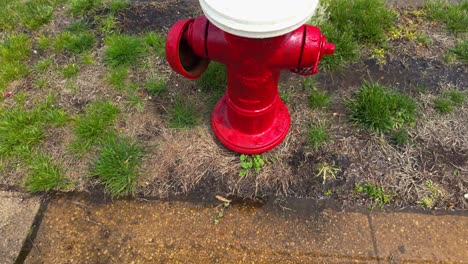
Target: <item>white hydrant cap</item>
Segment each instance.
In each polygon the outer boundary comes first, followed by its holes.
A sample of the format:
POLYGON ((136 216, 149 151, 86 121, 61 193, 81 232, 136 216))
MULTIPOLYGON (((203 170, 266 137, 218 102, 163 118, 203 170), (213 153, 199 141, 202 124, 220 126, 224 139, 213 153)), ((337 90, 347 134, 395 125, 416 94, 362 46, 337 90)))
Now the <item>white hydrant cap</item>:
POLYGON ((268 38, 283 35, 296 29, 308 21, 315 12, 318 5, 319 0, 199 0, 202 10, 209 21, 224 31, 239 36, 251 38, 268 38))

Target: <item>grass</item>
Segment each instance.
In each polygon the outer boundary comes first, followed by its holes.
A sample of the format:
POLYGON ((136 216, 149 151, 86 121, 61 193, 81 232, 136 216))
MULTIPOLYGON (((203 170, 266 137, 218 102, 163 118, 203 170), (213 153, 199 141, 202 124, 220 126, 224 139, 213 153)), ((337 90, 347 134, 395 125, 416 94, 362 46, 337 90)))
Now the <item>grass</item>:
POLYGON ((64 78, 71 79, 69 78, 74 78, 77 76, 79 69, 79 65, 73 62, 70 62, 63 66, 62 70, 62 74, 64 78))
POLYGON ((188 100, 177 97, 175 101, 174 107, 170 110, 167 116, 169 121, 168 123, 169 127, 174 128, 191 128, 195 126, 199 123, 199 117, 200 115, 194 105, 191 104, 188 100))
POLYGON ((20 77, 27 75, 29 71, 26 65, 25 66, 22 62, 28 58, 31 48, 31 42, 29 38, 24 34, 8 34, 0 43, 0 91, 7 87, 8 83, 20 77))
POLYGON ((408 144, 410 139, 409 136, 408 132, 406 129, 402 128, 392 131, 391 131, 390 135, 391 141, 394 145, 401 146, 408 144))
POLYGON ((317 125, 310 128, 309 128, 307 136, 307 141, 309 146, 316 151, 320 149, 321 146, 330 141, 331 141, 332 137, 323 125, 317 125))
POLYGON ((217 92, 221 91, 223 92, 226 87, 227 83, 226 69, 224 65, 216 62, 212 62, 209 66, 204 74, 198 79, 195 81, 200 89, 205 92, 217 92))
POLYGON ((120 66, 122 67, 118 67, 109 69, 109 74, 106 80, 109 83, 115 88, 119 90, 124 90, 127 84, 126 83, 128 75, 128 70, 126 67, 120 66))
POLYGON ((327 181, 336 179, 336 175, 341 171, 340 168, 335 167, 335 166, 336 165, 325 162, 324 162, 317 164, 317 172, 316 177, 321 178, 322 180, 322 184, 325 184, 326 182, 327 181))
POLYGON ((382 132, 401 127, 404 125, 411 124, 415 122, 417 110, 415 101, 407 96, 375 83, 366 83, 355 93, 353 98, 345 102, 352 121, 369 129, 374 131, 378 131, 382 132))
POLYGON ((73 27, 69 30, 71 31, 66 31, 58 35, 54 41, 53 46, 58 53, 64 49, 74 54, 80 54, 91 49, 94 46, 95 40, 94 34, 89 31, 77 31, 76 32, 77 28, 73 27))
POLYGON ((360 185, 356 185, 355 187, 355 191, 359 193, 366 194, 368 197, 373 203, 374 204, 370 207, 373 208, 377 205, 381 208, 382 208, 391 201, 392 197, 392 195, 391 195, 385 191, 383 187, 377 186, 371 184, 365 183, 367 184, 360 185))
POLYGON ((449 3, 445 1, 426 1, 423 7, 424 11, 425 9, 426 18, 443 22, 446 26, 449 31, 456 34, 460 33, 464 33, 468 32, 468 0, 463 0, 459 3, 449 3))
POLYGON ((10 31, 22 27, 31 30, 35 30, 45 24, 49 23, 53 18, 54 9, 61 3, 64 1, 60 0, 30 0, 26 1, 8 0, 2 0, 0 3, 2 7, 0 10, 0 31, 10 31))
POLYGON ((468 40, 465 40, 458 42, 455 46, 449 49, 449 52, 453 54, 461 61, 465 63, 468 63, 468 40))
POLYGON ((76 137, 75 141, 73 141, 71 145, 72 149, 78 152, 81 152, 88 149, 96 142, 104 138, 112 131, 111 129, 119 112, 118 108, 108 101, 94 101, 85 109, 85 113, 79 116, 76 121, 74 129, 74 133, 76 137))
POLYGON ((129 0, 111 0, 111 1, 108 5, 108 7, 112 14, 114 14, 120 12, 125 9, 129 6, 129 0))
POLYGON ((140 38, 128 35, 113 35, 108 37, 105 41, 107 46, 104 56, 104 60, 109 66, 114 67, 129 65, 134 64, 144 55, 146 51, 146 47, 140 38))
POLYGON ((166 80, 164 79, 150 78, 145 82, 144 86, 150 95, 155 96, 159 96, 165 92, 166 92, 167 88, 166 80))
POLYGON ((146 34, 145 39, 146 44, 154 50, 158 55, 158 56, 163 57, 165 56, 165 42, 166 42, 165 38, 161 33, 149 32, 150 33, 146 34))
POLYGON ((138 173, 137 169, 142 160, 144 152, 141 146, 137 143, 132 142, 128 137, 110 135, 109 137, 100 144, 99 149, 100 154, 93 164, 90 175, 98 178, 100 182, 104 185, 105 191, 113 196, 125 196, 134 195, 138 177, 138 173))
POLYGON ((317 109, 326 108, 330 106, 331 102, 332 101, 330 96, 326 91, 322 91, 314 90, 310 96, 309 97, 308 103, 309 107, 313 109, 317 109))
POLYGON ((11 156, 28 157, 34 147, 44 139, 44 132, 48 126, 60 126, 64 124, 67 119, 67 117, 64 111, 53 106, 54 96, 48 96, 44 103, 36 105, 35 107, 29 110, 21 106, 17 106, 13 108, 0 110, 0 156, 11 156))
POLYGON ((51 58, 46 58, 39 60, 36 64, 34 68, 36 68, 34 69, 40 73, 42 73, 48 70, 52 64, 52 62, 53 62, 51 58))
POLYGON ((445 92, 439 97, 434 100, 434 108, 439 112, 444 114, 449 113, 453 111, 454 107, 459 107, 463 105, 466 99, 466 94, 461 91, 455 90, 450 90, 445 92))
POLYGON ((341 68, 345 63, 356 60, 359 56, 359 50, 361 45, 382 47, 386 44, 387 38, 386 33, 391 29, 394 24, 396 17, 394 13, 386 7, 385 1, 381 0, 326 0, 321 3, 322 11, 312 18, 311 23, 320 27, 323 34, 327 37, 328 41, 336 45, 336 50, 334 56, 325 56, 322 62, 326 69, 333 70, 341 68))
POLYGON ((104 5, 103 4, 102 0, 70 0, 70 4, 69 7, 70 11, 73 16, 78 17, 92 15, 100 8, 104 5))
POLYGON ((70 179, 66 178, 60 165, 54 164, 50 157, 44 154, 40 153, 35 153, 32 157, 28 164, 29 175, 25 178, 25 189, 29 192, 49 191, 54 190, 62 190, 68 188, 71 184, 70 179))

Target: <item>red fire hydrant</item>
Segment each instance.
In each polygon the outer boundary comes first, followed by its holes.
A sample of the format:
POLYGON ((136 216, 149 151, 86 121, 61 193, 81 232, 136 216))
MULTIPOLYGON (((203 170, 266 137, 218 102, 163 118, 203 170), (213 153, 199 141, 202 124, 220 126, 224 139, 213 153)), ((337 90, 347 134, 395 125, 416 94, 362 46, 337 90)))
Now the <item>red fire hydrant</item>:
POLYGON ((214 133, 221 143, 235 152, 246 154, 259 154, 272 149, 281 143, 286 136, 290 126, 290 116, 286 106, 279 97, 278 88, 278 83, 281 70, 290 70, 295 73, 305 76, 315 74, 320 60, 325 54, 334 54, 334 45, 326 42, 325 38, 317 27, 306 25, 302 25, 290 32, 279 36, 263 38, 254 38, 235 35, 222 30, 211 22, 204 15, 194 19, 182 20, 177 22, 169 31, 166 44, 166 56, 171 67, 180 74, 191 79, 197 79, 206 69, 211 59, 226 65, 227 73, 227 89, 225 94, 216 105, 212 113, 211 122, 214 133))

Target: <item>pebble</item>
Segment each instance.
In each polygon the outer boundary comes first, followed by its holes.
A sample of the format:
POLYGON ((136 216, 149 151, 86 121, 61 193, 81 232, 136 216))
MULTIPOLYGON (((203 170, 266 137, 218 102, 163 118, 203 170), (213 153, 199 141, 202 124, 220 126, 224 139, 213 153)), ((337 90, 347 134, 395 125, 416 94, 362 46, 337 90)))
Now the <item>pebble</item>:
POLYGON ((468 193, 465 193, 464 196, 465 199, 468 200, 468 193))

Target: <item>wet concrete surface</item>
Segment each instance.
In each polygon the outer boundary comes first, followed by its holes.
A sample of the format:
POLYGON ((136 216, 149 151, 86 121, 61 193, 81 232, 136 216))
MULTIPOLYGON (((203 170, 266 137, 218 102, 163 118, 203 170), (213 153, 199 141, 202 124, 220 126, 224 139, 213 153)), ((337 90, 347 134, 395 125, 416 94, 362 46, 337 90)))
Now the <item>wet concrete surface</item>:
POLYGON ((446 215, 440 216, 405 213, 393 214, 361 212, 340 212, 325 206, 321 208, 316 207, 313 201, 297 203, 269 202, 260 207, 248 205, 231 205, 223 210, 222 204, 209 204, 178 201, 131 201, 119 200, 109 203, 98 202, 78 197, 61 197, 50 201, 26 263, 248 263, 350 263, 381 263, 391 261, 408 261, 425 262, 440 261, 461 262, 468 260, 466 231, 468 226, 468 218, 464 216, 446 215), (215 219, 219 220, 218 224, 214 223, 215 219))

